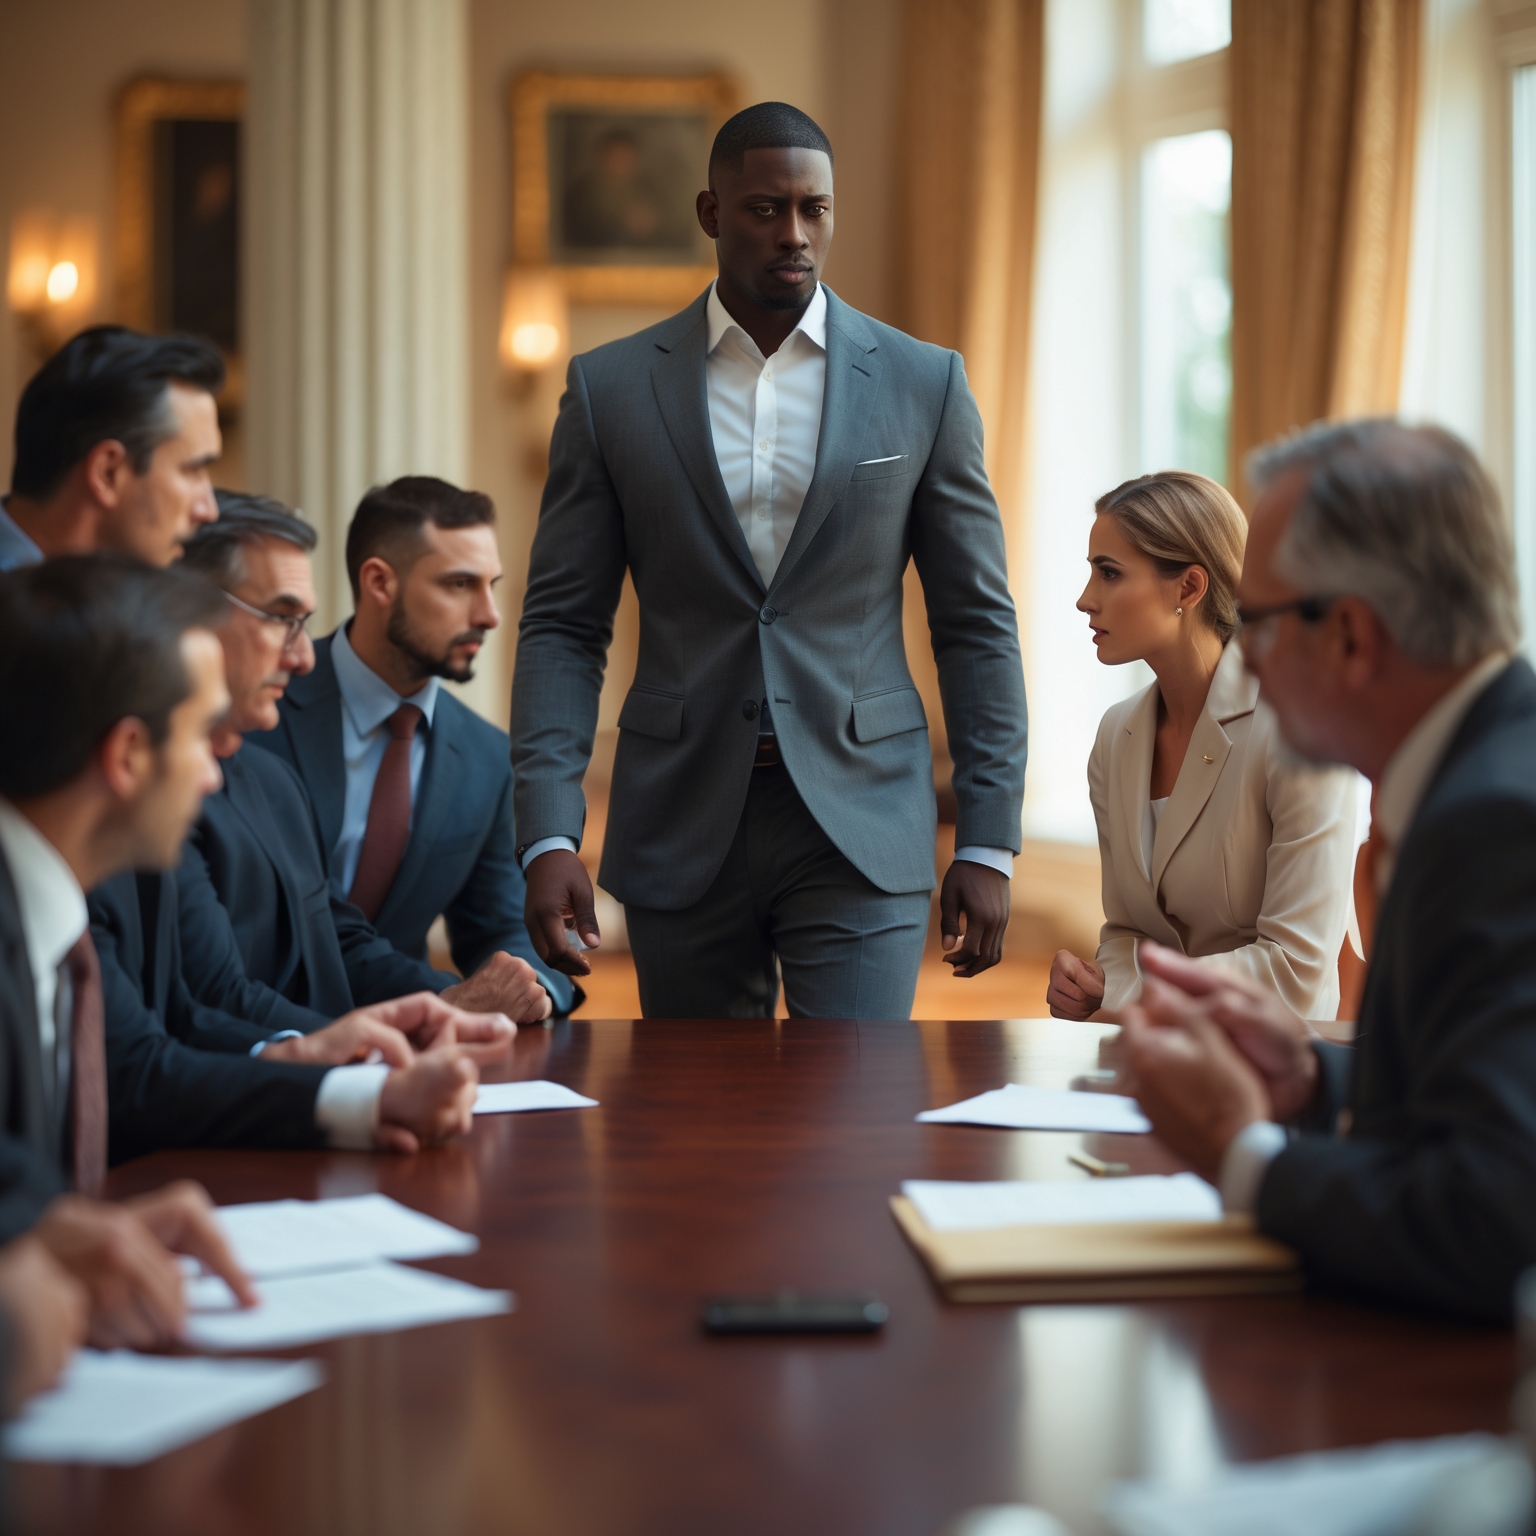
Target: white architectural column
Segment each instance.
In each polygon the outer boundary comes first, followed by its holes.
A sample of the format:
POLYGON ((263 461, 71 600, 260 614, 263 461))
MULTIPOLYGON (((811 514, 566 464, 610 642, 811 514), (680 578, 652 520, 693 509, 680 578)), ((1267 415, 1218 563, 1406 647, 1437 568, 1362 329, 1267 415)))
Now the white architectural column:
POLYGON ((351 609, 344 559, 345 531, 356 502, 369 485, 409 473, 437 474, 462 485, 467 471, 467 52, 465 0, 252 0, 246 208, 248 485, 301 507, 321 533, 316 562, 318 634, 351 609))

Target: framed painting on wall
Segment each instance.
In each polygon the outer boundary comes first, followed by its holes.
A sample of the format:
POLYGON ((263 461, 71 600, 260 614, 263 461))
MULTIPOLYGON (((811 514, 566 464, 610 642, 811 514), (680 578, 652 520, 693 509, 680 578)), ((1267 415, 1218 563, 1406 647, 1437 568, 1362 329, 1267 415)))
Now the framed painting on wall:
POLYGON ((122 89, 117 109, 116 307, 121 322, 149 332, 184 331, 214 342, 226 357, 230 376, 223 403, 237 406, 241 391, 240 284, 241 136, 246 88, 241 83, 138 78, 122 89))
POLYGON ((682 305, 695 296, 715 274, 712 246, 697 225, 695 195, 706 185, 708 152, 716 130, 736 110, 737 88, 728 75, 612 76, 536 71, 520 75, 511 86, 513 254, 517 266, 554 268, 571 302, 682 305))

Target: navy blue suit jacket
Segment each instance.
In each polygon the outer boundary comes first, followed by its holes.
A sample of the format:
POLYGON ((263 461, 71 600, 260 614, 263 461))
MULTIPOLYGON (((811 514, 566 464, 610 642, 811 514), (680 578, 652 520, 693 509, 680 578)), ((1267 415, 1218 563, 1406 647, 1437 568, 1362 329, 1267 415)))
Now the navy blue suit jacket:
POLYGON ((295 772, 275 755, 246 746, 223 763, 225 786, 208 800, 186 846, 177 878, 181 959, 188 987, 195 1000, 271 1027, 314 1028, 313 1014, 331 1020, 354 1008, 425 990, 441 992, 459 980, 399 951, 371 927, 356 906, 332 896, 307 797, 295 772), (243 974, 236 974, 227 963, 230 933, 243 963, 243 974), (286 1019, 282 1001, 308 1011, 309 1024, 286 1019))
MULTIPOLYGON (((408 845, 399 871, 373 926, 401 952, 426 961, 428 929, 440 914, 444 917, 454 963, 466 977, 498 950, 518 956, 534 967, 558 1014, 568 1013, 577 997, 570 978, 547 969, 534 950, 524 922, 525 880, 516 857, 512 813, 513 783, 508 736, 443 689, 436 701, 408 845)), ((279 755, 297 771, 308 795, 319 841, 329 857, 340 837, 345 800, 341 697, 328 636, 316 643, 316 665, 310 674, 293 677, 280 704, 281 722, 274 731, 249 735, 247 742, 279 755)))
POLYGON ((1314 1279, 1420 1306, 1507 1323, 1517 1275, 1536 1262, 1536 673, 1518 659, 1474 702, 1405 833, 1378 921, 1354 1047, 1320 1047, 1324 1088, 1310 1118, 1316 1128, 1348 1134, 1303 1134, 1274 1159, 1260 1188, 1259 1226, 1300 1250, 1314 1279))
POLYGON ((315 1121, 315 1101, 327 1067, 267 1061, 249 1056, 250 1047, 273 1031, 194 1002, 183 979, 175 875, 126 873, 105 882, 88 895, 91 930, 100 961, 103 988, 109 1116, 109 1158, 113 1163, 162 1148, 191 1146, 314 1147, 324 1143, 315 1121))

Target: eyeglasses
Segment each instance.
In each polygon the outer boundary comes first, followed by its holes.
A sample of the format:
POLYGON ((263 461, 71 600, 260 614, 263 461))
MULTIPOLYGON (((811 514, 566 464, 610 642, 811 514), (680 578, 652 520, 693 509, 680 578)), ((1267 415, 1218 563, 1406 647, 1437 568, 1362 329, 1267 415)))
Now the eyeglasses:
POLYGON ((1331 597, 1310 596, 1246 611, 1240 603, 1237 609, 1238 640, 1251 655, 1262 656, 1272 647, 1278 628, 1276 621, 1285 613, 1295 612, 1304 623, 1315 624, 1325 616, 1335 599, 1331 597))
POLYGON ((313 617, 313 611, 295 615, 275 614, 254 606, 226 591, 224 595, 235 606, 262 622, 282 626, 284 630, 284 649, 291 647, 313 617))

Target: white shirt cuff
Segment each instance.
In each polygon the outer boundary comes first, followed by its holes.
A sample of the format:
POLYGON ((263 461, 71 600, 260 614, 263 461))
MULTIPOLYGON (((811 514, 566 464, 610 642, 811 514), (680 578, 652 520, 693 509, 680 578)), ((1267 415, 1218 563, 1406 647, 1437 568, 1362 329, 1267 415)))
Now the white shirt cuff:
POLYGON ((1224 1210, 1229 1214, 1252 1214, 1256 1208, 1259 1191, 1270 1164, 1287 1145, 1287 1133, 1281 1125, 1267 1121, 1256 1121, 1246 1125, 1231 1142, 1223 1158, 1218 1182, 1224 1210))
POLYGON ((386 1064, 356 1064, 331 1068, 322 1079, 315 1104, 316 1125, 325 1133, 329 1145, 339 1149, 372 1150, 379 1117, 380 1102, 384 1084, 392 1069, 386 1064))
POLYGON ((975 862, 994 869, 1011 879, 1014 855, 1011 850, 977 845, 968 845, 956 849, 953 857, 957 861, 975 862))
POLYGON ((267 1039, 259 1042, 252 1046, 249 1053, 253 1057, 259 1057, 268 1045, 292 1038, 303 1038, 302 1032, 291 1029, 280 1031, 267 1039))
POLYGON ((565 836, 551 836, 535 842, 526 849, 522 859, 522 867, 525 872, 531 863, 544 853, 558 849, 562 849, 575 853, 579 851, 574 840, 565 836))

